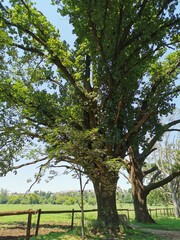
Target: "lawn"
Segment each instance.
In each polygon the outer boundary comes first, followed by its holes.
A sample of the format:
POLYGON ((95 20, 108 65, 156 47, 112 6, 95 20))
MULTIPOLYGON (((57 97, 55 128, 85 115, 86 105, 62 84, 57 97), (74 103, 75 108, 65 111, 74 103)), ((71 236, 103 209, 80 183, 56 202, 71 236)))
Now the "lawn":
MULTIPOLYGON (((44 211, 48 210, 53 211, 68 210, 77 209, 75 210, 80 210, 78 204, 74 205, 57 205, 47 204, 39 205, 41 204, 36 205, 20 204, 21 205, 11 204, 0 204, 0 210, 1 212, 8 211, 16 211, 32 209, 32 210, 36 210, 40 209, 44 211)), ((70 225, 71 224, 72 214, 70 213, 64 213, 62 214, 45 214, 41 215, 41 223, 61 223, 70 225)), ((0 217, 0 224, 3 223, 11 223, 20 221, 23 222, 27 222, 27 215, 19 215, 15 216, 6 216, 0 217)), ((91 212, 93 213, 86 213, 85 216, 87 221, 94 219, 96 219, 97 213, 95 212, 91 212)), ((80 217, 80 213, 75 213, 74 218, 74 224, 79 226, 81 222, 80 217)), ((37 214, 32 216, 32 223, 36 224, 37 220, 37 214)), ((91 209, 95 209, 95 207, 88 205, 84 207, 86 210, 91 209)))
MULTIPOLYGON (((33 240, 43 240, 64 239, 77 240, 81 239, 81 227, 80 229, 81 221, 81 217, 80 213, 76 213, 74 217, 74 226, 75 226, 73 231, 70 230, 72 215, 71 213, 65 213, 61 214, 45 214, 41 216, 40 227, 41 231, 39 232, 39 236, 30 238, 33 240), (49 229, 49 233, 46 231, 42 231, 45 226, 49 229), (56 230, 57 232, 52 232, 56 230)), ((48 210, 54 211, 61 210, 70 210, 74 209, 79 210, 79 205, 53 205, 49 204, 39 205, 14 205, 7 204, 3 205, 0 205, 0 212, 9 211, 13 211, 33 209, 33 210, 42 209, 43 211, 48 210)), ((132 221, 132 223, 137 225, 143 228, 149 228, 171 230, 180 230, 180 219, 168 218, 160 218, 156 220, 158 224, 149 224, 143 225, 132 221)), ((119 235, 114 240, 118 239, 122 239, 129 240, 127 239, 138 240, 164 240, 167 238, 157 236, 150 233, 140 231, 138 228, 134 230, 127 230, 119 235)), ((6 216, 0 217, 0 227, 5 229, 14 225, 16 229, 19 223, 26 229, 27 219, 27 215, 21 215, 17 216, 6 216)), ((85 225, 87 226, 86 233, 87 239, 112 239, 111 235, 104 235, 99 233, 99 235, 95 235, 91 232, 89 234, 89 230, 92 225, 92 223, 96 218, 97 212, 93 212, 91 213, 85 213, 85 225)), ((32 233, 35 234, 35 228, 37 221, 37 214, 32 216, 32 233)), ((117 208, 131 209, 134 207, 131 205, 124 205, 117 208)), ((90 209, 97 208, 86 204, 85 209, 90 209)), ((134 212, 130 212, 132 218, 133 213, 134 212)))
MULTIPOLYGON (((0 204, 0 210, 1 212, 8 211, 15 211, 33 209, 31 210, 36 210, 40 209, 44 211, 48 210, 55 211, 66 210, 70 210, 74 209, 76 210, 80 210, 79 206, 78 204, 72 205, 42 204, 33 205, 25 204, 0 204)), ((72 214, 70 213, 65 213, 61 214, 45 214, 41 216, 41 222, 44 223, 50 222, 61 223, 65 223, 70 224, 71 222, 72 214)), ((7 222, 23 221, 27 221, 27 217, 26 215, 23 215, 19 216, 10 216, 0 217, 0 223, 3 222, 7 222)), ((90 220, 96 219, 97 214, 96 212, 92 212, 90 213, 85 213, 85 217, 87 222, 92 221, 90 220)), ((122 204, 118 206, 118 208, 129 209, 133 209, 133 205, 131 204, 122 204)), ((80 225, 80 213, 75 213, 74 219, 76 225, 80 225)), ((92 209, 96 209, 96 206, 85 204, 85 209, 87 210, 92 209)), ((36 224, 37 216, 38 215, 34 215, 32 220, 36 224)), ((129 217, 133 218, 135 213, 131 212, 130 212, 131 216, 129 217)), ((125 211, 120 212, 126 214, 127 212, 125 211)))
POLYGON ((180 218, 176 219, 173 217, 170 217, 166 218, 162 218, 156 219, 156 223, 158 224, 141 224, 134 221, 132 221, 132 223, 141 227, 146 228, 154 229, 167 230, 176 231, 180 231, 180 218))

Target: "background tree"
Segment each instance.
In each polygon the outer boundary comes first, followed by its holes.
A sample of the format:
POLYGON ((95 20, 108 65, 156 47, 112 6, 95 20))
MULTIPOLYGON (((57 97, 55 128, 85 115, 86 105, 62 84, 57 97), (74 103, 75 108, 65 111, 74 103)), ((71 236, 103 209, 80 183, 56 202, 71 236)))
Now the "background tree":
MULTIPOLYGON (((66 41, 61 39, 59 30, 49 23, 44 15, 36 9, 30 0, 7 1, 9 8, 4 2, 0 3, 1 31, 0 45, 2 50, 2 75, 0 89, 1 102, 9 110, 13 108, 18 112, 13 118, 12 126, 2 124, 2 131, 10 139, 6 132, 10 132, 14 139, 21 135, 19 150, 27 143, 35 139, 44 144, 43 153, 43 158, 39 159, 35 156, 31 157, 32 162, 23 164, 19 167, 39 162, 41 166, 36 179, 41 175, 43 171, 60 164, 64 161, 80 165, 93 183, 97 201, 98 211, 98 220, 104 223, 106 227, 118 224, 118 216, 116 206, 116 190, 120 167, 124 164, 129 171, 137 221, 152 222, 146 206, 146 197, 150 190, 143 185, 143 178, 149 171, 143 172, 142 167, 146 158, 153 150, 154 143, 160 139, 163 134, 180 121, 179 119, 163 125, 160 121, 161 116, 173 112, 174 106, 172 99, 177 96, 180 89, 176 82, 178 71, 180 53, 177 49, 179 42, 179 15, 176 11, 178 0, 168 1, 136 1, 78 0, 51 1, 58 6, 59 13, 63 16, 68 16, 76 37, 74 48, 70 48, 66 41), (164 54, 169 47, 173 51, 164 59, 164 54), (146 138, 149 133, 150 138, 146 138)), ((16 168, 10 158, 5 162, 10 167, 6 170, 16 168)), ((14 147, 13 141, 10 146, 14 147)))
MULTIPOLYGON (((180 169, 180 142, 179 140, 175 140, 170 134, 166 134, 164 137, 164 141, 163 142, 158 144, 158 156, 156 156, 157 162, 158 162, 158 166, 163 176, 166 177, 173 171, 177 170, 175 169, 180 169)), ((173 205, 174 205, 174 211, 176 218, 180 217, 180 176, 178 176, 171 181, 170 181, 168 185, 169 187, 169 192, 171 193, 173 205)))
POLYGON ((8 191, 5 189, 1 189, 0 192, 0 204, 4 204, 8 202, 8 191))
POLYGON ((149 193, 147 198, 147 202, 151 207, 152 205, 159 206, 163 206, 161 205, 166 206, 171 205, 172 203, 171 193, 169 191, 168 186, 165 185, 165 186, 155 189, 149 193))

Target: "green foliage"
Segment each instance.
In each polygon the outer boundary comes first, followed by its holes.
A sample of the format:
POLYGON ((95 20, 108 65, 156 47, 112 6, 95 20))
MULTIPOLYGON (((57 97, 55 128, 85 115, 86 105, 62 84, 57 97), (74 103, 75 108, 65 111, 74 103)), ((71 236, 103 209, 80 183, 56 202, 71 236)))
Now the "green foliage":
POLYGON ((163 205, 166 206, 170 204, 172 202, 171 195, 168 191, 167 192, 165 187, 165 189, 163 188, 159 188, 157 189, 156 189, 150 192, 147 199, 148 204, 151 206, 156 205, 154 206, 159 206, 163 205))
POLYGON ((145 228, 155 229, 168 230, 175 231, 179 231, 179 227, 180 219, 170 218, 161 218, 156 220, 157 224, 142 224, 135 222, 132 223, 136 223, 134 224, 138 225, 145 228))
POLYGON ((8 191, 5 189, 1 189, 0 194, 0 204, 6 204, 8 201, 8 191))
MULTIPOLYGON (((13 107, 18 110, 18 117, 13 117, 14 122, 11 130, 14 136, 23 132, 28 139, 35 138, 46 143, 46 154, 52 158, 67 158, 67 151, 74 158, 73 162, 78 163, 86 169, 89 175, 90 168, 92 159, 96 164, 109 162, 109 158, 103 157, 110 153, 110 159, 114 159, 114 164, 118 171, 120 159, 116 156, 123 158, 126 150, 124 143, 127 139, 130 145, 146 149, 148 142, 145 137, 148 133, 161 136, 164 130, 159 121, 159 116, 166 115, 173 110, 175 106, 170 102, 178 93, 179 87, 175 85, 175 80, 179 71, 178 66, 179 50, 176 51, 178 40, 178 15, 174 13, 178 1, 162 4, 162 1, 140 3, 136 1, 117 1, 113 4, 109 4, 105 1, 81 1, 68 0, 61 3, 55 0, 53 4, 61 4, 59 11, 63 16, 68 15, 77 37, 74 50, 70 49, 67 43, 61 40, 59 31, 50 23, 42 13, 37 10, 31 1, 25 1, 20 5, 18 1, 11 1, 7 8, 1 2, 1 23, 2 27, 1 42, 2 57, 3 63, 1 67, 4 76, 1 80, 1 98, 9 108, 13 107), (175 51, 162 60, 157 60, 162 56, 169 44, 174 45, 175 51), (122 104, 119 104, 120 99, 122 99, 122 104), (5 69, 8 64, 10 68, 5 69)), ((25 140, 21 139, 21 143, 25 140)))
MULTIPOLYGON (((1 60, 0 97, 0 106, 3 111, 0 115, 0 138, 1 148, 0 167, 2 175, 13 169, 16 162, 20 159, 21 155, 32 162, 39 161, 43 155, 43 162, 36 177, 37 182, 45 170, 60 166, 62 161, 80 165, 93 183, 99 185, 96 189, 107 192, 107 196, 115 192, 120 169, 124 163, 127 169, 130 165, 124 159, 129 153, 129 148, 133 149, 136 159, 142 166, 145 158, 149 155, 154 144, 162 137, 163 133, 169 130, 172 126, 177 124, 179 120, 163 125, 160 118, 174 111, 175 106, 172 101, 178 94, 180 90, 176 82, 179 72, 179 25, 180 19, 177 10, 178 0, 170 1, 138 1, 134 0, 126 1, 119 0, 113 2, 102 0, 74 0, 52 1, 57 7, 59 14, 68 17, 76 35, 74 47, 70 47, 61 37, 61 29, 57 30, 35 6, 30 0, 11 0, 0 3, 1 34, 0 41, 1 60), (39 149, 34 144, 44 146, 39 149), (170 46, 172 52, 167 54, 170 46)), ((51 172, 56 175, 56 171, 51 172)))
POLYGON ((133 202, 132 197, 132 193, 131 189, 126 190, 118 189, 117 190, 117 201, 121 203, 121 204, 126 203, 131 203, 133 202))
MULTIPOLYGON (((0 196, 0 204, 51 204, 66 205, 74 205, 80 202, 80 193, 79 191, 75 191, 65 192, 55 193, 40 191, 36 191, 32 193, 25 194, 13 193, 10 194, 7 190, 3 189, 1 189, 0 196)), ((96 200, 95 195, 93 191, 84 191, 84 203, 89 205, 96 206, 96 200)))

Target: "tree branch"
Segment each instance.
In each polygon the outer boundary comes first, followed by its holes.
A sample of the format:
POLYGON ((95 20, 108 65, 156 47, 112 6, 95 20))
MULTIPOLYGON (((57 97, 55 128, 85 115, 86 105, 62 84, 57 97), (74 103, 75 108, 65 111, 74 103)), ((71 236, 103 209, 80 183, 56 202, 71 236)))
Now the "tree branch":
POLYGON ((159 181, 155 183, 150 183, 149 185, 145 186, 145 191, 149 193, 150 191, 160 187, 172 181, 175 177, 180 176, 180 171, 176 172, 171 173, 168 177, 167 177, 162 180, 159 181))
MULTIPOLYGON (((43 46, 49 53, 52 57, 51 60, 62 72, 68 81, 78 90, 80 97, 87 100, 88 98, 84 93, 77 85, 75 80, 71 74, 68 70, 63 64, 62 62, 57 55, 50 50, 47 44, 46 40, 45 40, 38 36, 30 30, 23 27, 19 24, 14 23, 7 20, 8 19, 3 18, 3 20, 6 24, 6 25, 11 27, 12 26, 22 30, 25 33, 29 35, 35 40, 43 46)), ((19 44, 15 43, 13 43, 13 45, 20 48, 21 49, 39 54, 41 56, 45 56, 45 54, 35 48, 31 47, 25 47, 19 44)))
POLYGON ((143 171, 143 175, 145 176, 159 169, 158 168, 156 165, 154 166, 150 169, 145 171, 143 171))
POLYGON ((44 57, 45 56, 44 53, 37 49, 32 47, 26 47, 22 45, 14 43, 13 42, 12 46, 18 47, 18 48, 23 50, 26 51, 33 53, 37 53, 39 55, 44 57))
POLYGON ((33 165, 40 162, 44 161, 48 159, 48 157, 43 157, 45 158, 38 159, 34 161, 22 164, 20 165, 14 166, 8 171, 16 170, 26 166, 33 165))
POLYGON ((120 171, 120 173, 130 184, 130 181, 128 177, 125 175, 127 174, 125 174, 120 171))
POLYGON ((149 184, 155 183, 154 182, 161 173, 161 170, 158 170, 151 178, 149 184))
POLYGON ((105 67, 110 80, 109 87, 112 87, 113 79, 112 75, 107 64, 107 60, 105 54, 102 44, 101 39, 98 35, 95 24, 92 19, 91 15, 89 11, 89 10, 88 8, 88 13, 89 25, 90 29, 92 29, 92 33, 95 40, 97 44, 98 49, 99 47, 101 58, 102 56, 102 59, 104 62, 105 67))
POLYGON ((164 133, 170 130, 169 128, 180 123, 180 119, 178 120, 176 120, 171 122, 167 124, 162 127, 161 131, 157 132, 159 133, 155 135, 148 144, 145 150, 140 154, 139 158, 141 159, 145 159, 145 157, 149 155, 152 151, 152 149, 155 144, 160 138, 164 133))

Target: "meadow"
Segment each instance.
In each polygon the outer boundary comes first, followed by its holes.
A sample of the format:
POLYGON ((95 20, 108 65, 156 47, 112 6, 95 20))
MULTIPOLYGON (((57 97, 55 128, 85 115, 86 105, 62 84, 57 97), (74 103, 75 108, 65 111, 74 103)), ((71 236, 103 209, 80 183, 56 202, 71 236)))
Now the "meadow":
MULTIPOLYGON (((44 211, 48 211, 49 210, 53 211, 68 210, 77 209, 75 210, 80 210, 79 206, 78 204, 72 205, 64 205, 44 204, 39 204, 35 205, 27 204, 0 204, 0 210, 1 212, 29 210, 29 209, 36 210, 40 209, 44 211)), ((64 213, 62 214, 43 214, 41 217, 41 223, 61 223, 69 225, 71 224, 72 213, 64 213)), ((0 217, 0 223, 11 223, 20 221, 23 222, 23 221, 27 222, 27 215, 19 215, 15 216, 6 216, 0 217)), ((80 225, 81 222, 80 217, 80 213, 75 213, 74 218, 75 225, 80 225)), ((86 213, 86 218, 89 220, 95 219, 97 214, 96 215, 96 211, 91 213, 86 213)), ((36 224, 37 220, 37 215, 33 215, 32 219, 32 223, 36 224)), ((88 205, 84 208, 86 209, 90 209, 97 208, 90 205, 88 205)))
MULTIPOLYGON (((29 210, 29 209, 36 210, 40 209, 44 211, 49 211, 47 210, 53 211, 70 210, 74 209, 76 210, 80 210, 80 208, 78 204, 71 205, 39 204, 0 204, 0 212, 10 211, 14 211, 29 210)), ((43 214, 41 217, 41 223, 47 223, 51 222, 57 223, 61 223, 69 225, 71 224, 72 213, 64 213, 62 214, 43 214)), ((21 221, 21 222, 25 221, 26 223, 27 219, 27 215, 18 215, 16 216, 6 216, 0 217, 0 223, 9 223, 21 221)), ((93 220, 95 220, 97 216, 97 212, 87 212, 89 213, 85 213, 85 217, 86 223, 87 224, 93 220)), ((75 213, 74 216, 74 223, 77 227, 81 224, 81 214, 79 213, 75 213)), ((133 209, 133 205, 131 204, 121 204, 117 205, 118 209, 133 209)), ((96 209, 96 206, 88 205, 90 204, 85 204, 84 208, 85 210, 89 210, 96 209)), ((33 215, 32 220, 33 224, 37 222, 37 215, 33 215)), ((134 211, 130 212, 130 218, 133 219, 134 217, 134 211)), ((126 211, 121 211, 123 212, 118 212, 126 215, 126 211)))
MULTIPOLYGON (((30 238, 33 240, 41 240, 62 239, 66 239, 77 240, 81 239, 81 213, 75 213, 74 220, 74 224, 75 226, 72 232, 70 228, 72 215, 71 213, 64 213, 62 214, 44 214, 41 216, 40 227, 42 228, 45 226, 54 225, 47 234, 41 233, 41 231, 37 237, 30 238), (52 232, 58 228, 62 228, 60 232, 52 232)), ((40 209, 44 211, 49 210, 53 211, 62 210, 73 210, 71 209, 79 210, 78 204, 72 205, 36 204, 37 205, 25 204, 0 204, 0 212, 11 211, 27 210, 29 209, 36 210, 40 209)), ((131 223, 140 227, 141 228, 151 228, 169 230, 180 230, 180 219, 177 220, 171 217, 167 218, 160 218, 156 219, 158 224, 154 225, 150 224, 150 225, 139 224, 132 220, 131 223)), ((123 231, 117 239, 126 239, 139 240, 143 239, 150 240, 165 240, 166 238, 162 237, 149 233, 140 231, 139 229, 132 230, 134 231, 129 230, 123 231)), ((27 222, 27 215, 18 215, 16 216, 6 216, 0 217, 0 228, 14 225, 23 224, 25 229, 27 222)), ((101 234, 97 235, 89 235, 88 231, 95 222, 97 214, 96 212, 85 213, 86 236, 87 234, 88 238, 86 239, 110 239, 107 235, 105 236, 101 234)), ((133 209, 133 204, 124 204, 118 206, 118 208, 129 209, 133 209)), ((32 216, 32 227, 35 228, 37 221, 37 214, 32 216)), ((95 209, 96 207, 86 204, 85 207, 86 210, 91 209, 95 209)), ((133 210, 130 214, 130 218, 133 219, 134 215, 133 210)), ((33 236, 35 231, 33 228, 32 232, 33 236)))

